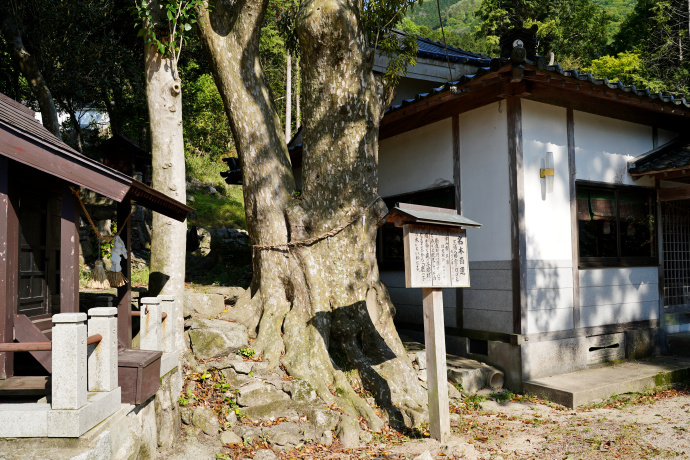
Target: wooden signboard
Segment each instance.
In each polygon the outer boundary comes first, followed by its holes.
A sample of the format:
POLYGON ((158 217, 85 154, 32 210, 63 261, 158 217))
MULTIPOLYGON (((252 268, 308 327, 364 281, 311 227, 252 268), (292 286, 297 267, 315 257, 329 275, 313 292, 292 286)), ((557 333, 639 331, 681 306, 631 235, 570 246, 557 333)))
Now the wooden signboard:
POLYGON ((414 224, 406 224, 403 228, 403 235, 405 259, 405 271, 406 287, 411 288, 457 288, 470 286, 466 230, 454 227, 433 226, 414 224))

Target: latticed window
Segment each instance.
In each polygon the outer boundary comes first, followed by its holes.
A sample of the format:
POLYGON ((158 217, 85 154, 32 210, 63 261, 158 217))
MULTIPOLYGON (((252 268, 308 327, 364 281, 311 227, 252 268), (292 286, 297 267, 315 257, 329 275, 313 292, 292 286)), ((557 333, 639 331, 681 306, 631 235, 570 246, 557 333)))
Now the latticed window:
POLYGON ((662 212, 664 283, 664 306, 668 307, 675 306, 690 305, 690 200, 662 202, 661 212, 662 212))
POLYGON ((637 187, 607 186, 577 183, 577 212, 579 236, 579 263, 580 267, 615 266, 634 266, 657 265, 655 230, 655 207, 654 190, 637 187))

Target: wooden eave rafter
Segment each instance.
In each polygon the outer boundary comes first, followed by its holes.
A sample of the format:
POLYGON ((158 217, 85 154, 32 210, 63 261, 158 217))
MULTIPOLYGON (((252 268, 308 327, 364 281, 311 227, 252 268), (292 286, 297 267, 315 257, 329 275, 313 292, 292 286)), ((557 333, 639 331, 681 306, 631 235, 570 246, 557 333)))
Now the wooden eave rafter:
POLYGON ((10 124, 0 119, 0 154, 8 158, 68 182, 90 190, 119 202, 128 197, 133 199, 143 206, 180 221, 184 221, 191 208, 135 180, 128 176, 80 154, 66 146, 64 148, 27 134, 10 124))
POLYGON ((684 131, 690 117, 690 108, 661 100, 657 98, 613 88, 587 80, 581 80, 555 72, 539 69, 532 65, 518 66, 507 65, 497 71, 480 76, 458 86, 457 92, 445 91, 389 113, 381 121, 380 138, 385 139, 476 108, 511 97, 518 97, 630 122, 661 127, 673 131, 684 131))

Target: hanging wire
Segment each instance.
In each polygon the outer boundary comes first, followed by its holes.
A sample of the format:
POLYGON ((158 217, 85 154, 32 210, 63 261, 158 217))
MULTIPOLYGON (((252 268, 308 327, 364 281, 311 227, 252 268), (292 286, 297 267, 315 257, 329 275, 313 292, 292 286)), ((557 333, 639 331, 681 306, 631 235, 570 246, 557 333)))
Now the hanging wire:
POLYGON ((445 35, 442 18, 441 13, 440 4, 440 0, 437 0, 437 3, 438 13, 442 34, 447 62, 450 77, 449 82, 454 80, 453 79, 453 78, 451 66, 449 59, 448 48, 445 35))

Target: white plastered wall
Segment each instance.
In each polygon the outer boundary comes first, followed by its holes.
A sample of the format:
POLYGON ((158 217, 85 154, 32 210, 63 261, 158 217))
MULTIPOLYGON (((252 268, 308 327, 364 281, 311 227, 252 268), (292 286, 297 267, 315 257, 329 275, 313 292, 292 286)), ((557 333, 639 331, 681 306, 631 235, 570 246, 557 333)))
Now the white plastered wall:
MULTIPOLYGON (((634 181, 627 173, 627 162, 653 148, 653 137, 652 128, 648 126, 612 119, 576 111, 574 115, 574 130, 575 134, 577 179, 590 181, 652 187, 654 184, 652 179, 641 179, 634 181)), ((580 311, 582 327, 588 327, 647 320, 659 319, 658 267, 631 267, 624 268, 581 269, 579 278, 580 286, 580 311)), ((675 134, 659 129, 659 142, 662 144, 673 138, 675 134)))
MULTIPOLYGON (((450 118, 381 141, 379 148, 379 195, 385 197, 414 192, 453 184, 452 126, 450 118)), ((380 275, 382 280, 386 285, 397 311, 396 320, 408 323, 423 324, 422 303, 422 290, 418 288, 405 288, 404 271, 381 271, 380 275)), ((443 290, 444 318, 446 326, 456 327, 456 298, 454 289, 443 290)))
POLYGON ((463 328, 510 333, 512 329, 512 294, 509 174, 506 103, 502 102, 488 105, 459 115, 462 211, 463 215, 482 224, 481 229, 468 229, 468 252, 470 263, 470 277, 471 287, 463 290, 463 328))
POLYGON ((527 334, 573 329, 573 284, 571 238, 571 227, 567 133, 567 116, 565 108, 531 101, 522 100, 523 159, 527 274, 526 296, 527 322, 527 334), (540 178, 540 169, 545 167, 546 152, 553 152, 554 168, 554 184, 552 193, 546 193, 545 180, 540 178))
POLYGON ((385 197, 453 184, 452 132, 450 119, 446 119, 381 141, 379 148, 379 195, 385 197))

